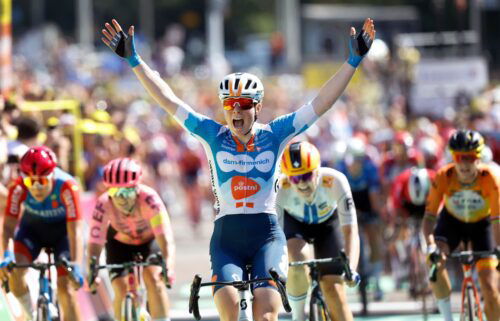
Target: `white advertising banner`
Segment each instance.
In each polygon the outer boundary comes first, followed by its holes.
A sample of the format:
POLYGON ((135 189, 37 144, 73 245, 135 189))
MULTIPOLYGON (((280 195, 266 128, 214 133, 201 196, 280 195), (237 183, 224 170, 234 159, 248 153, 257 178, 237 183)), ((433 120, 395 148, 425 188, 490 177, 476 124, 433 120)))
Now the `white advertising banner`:
POLYGON ((413 114, 422 115, 443 116, 446 109, 455 107, 455 99, 458 94, 465 94, 469 96, 475 95, 487 86, 488 82, 488 75, 487 64, 484 58, 478 57, 465 57, 463 58, 429 59, 422 59, 415 67, 414 80, 410 95, 411 110, 413 114))

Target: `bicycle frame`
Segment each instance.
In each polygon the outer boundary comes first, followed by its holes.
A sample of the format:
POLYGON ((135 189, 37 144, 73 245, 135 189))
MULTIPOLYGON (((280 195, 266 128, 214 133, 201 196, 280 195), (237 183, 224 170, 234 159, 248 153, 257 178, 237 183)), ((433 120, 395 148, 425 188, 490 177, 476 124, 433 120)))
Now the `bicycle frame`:
MULTIPOLYGON (((322 264, 331 263, 338 261, 341 262, 344 268, 344 277, 347 279, 352 279, 352 272, 349 265, 349 261, 344 251, 340 251, 340 257, 332 258, 317 259, 305 261, 290 262, 289 267, 307 265, 309 268, 309 273, 311 280, 311 293, 310 304, 311 308, 314 304, 318 304, 324 311, 323 311, 329 319, 328 309, 323 296, 320 285, 318 265, 322 264)), ((310 314, 316 312, 310 309, 310 314)))
POLYGON ((45 251, 49 258, 48 263, 35 263, 23 264, 11 263, 8 267, 8 269, 21 268, 32 268, 39 271, 39 296, 38 294, 36 309, 38 314, 37 316, 37 320, 58 320, 59 310, 55 301, 54 292, 51 282, 52 282, 50 269, 54 266, 63 266, 70 272, 71 267, 67 261, 53 262, 52 254, 52 250, 46 249, 45 251), (49 307, 51 303, 56 307, 57 315, 52 315, 53 311, 49 307), (45 311, 46 315, 46 318, 42 319, 43 316, 39 315, 41 311, 45 311))
MULTIPOLYGON (((467 312, 471 312, 478 315, 479 321, 483 320, 481 305, 479 294, 474 282, 472 273, 473 267, 477 258, 482 258, 494 255, 499 255, 493 251, 460 251, 462 252, 452 253, 448 257, 458 259, 462 266, 464 277, 462 284, 461 320, 464 319, 467 312), (472 291, 474 302, 467 302, 471 299, 468 295, 468 291, 472 291), (475 305, 475 311, 466 311, 466 309, 473 308, 469 305, 475 305)), ((440 259, 440 253, 435 253, 431 258, 432 265, 430 271, 430 275, 429 279, 432 283, 436 281, 437 269, 437 264, 440 259)))
POLYGON ((160 254, 151 255, 146 261, 142 261, 142 257, 138 256, 135 261, 127 262, 119 264, 112 264, 98 265, 96 256, 91 258, 91 267, 89 273, 89 286, 93 284, 97 275, 97 271, 101 269, 125 269, 127 272, 127 292, 122 303, 122 320, 123 318, 127 301, 131 299, 133 304, 132 319, 135 320, 139 320, 140 316, 140 308, 145 307, 145 298, 144 294, 145 290, 143 286, 142 275, 142 268, 149 266, 160 266, 162 269, 162 273, 166 287, 170 289, 170 283, 168 282, 167 269, 164 261, 160 254))
POLYGON ((467 291, 472 290, 473 291, 474 299, 477 310, 477 314, 479 321, 483 320, 481 307, 479 295, 478 291, 474 283, 472 272, 473 266, 473 262, 461 262, 464 275, 464 278, 462 283, 461 298, 461 315, 464 316, 467 311, 465 311, 467 305, 466 300, 468 300, 467 295, 467 291))

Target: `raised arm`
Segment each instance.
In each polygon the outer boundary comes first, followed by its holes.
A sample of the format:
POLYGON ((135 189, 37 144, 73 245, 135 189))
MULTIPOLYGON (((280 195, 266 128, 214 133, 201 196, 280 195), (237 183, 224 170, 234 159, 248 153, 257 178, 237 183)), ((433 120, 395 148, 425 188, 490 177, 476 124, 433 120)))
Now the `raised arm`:
POLYGON ((343 92, 354 74, 357 67, 370 48, 375 36, 375 30, 373 20, 369 18, 367 18, 360 33, 356 37, 356 32, 354 27, 351 27, 350 33, 349 46, 350 52, 349 59, 342 66, 339 71, 326 82, 312 102, 314 110, 318 116, 320 116, 330 109, 343 92))
POLYGON ((159 105, 163 108, 170 114, 175 114, 179 105, 188 108, 186 104, 175 95, 170 87, 160 76, 158 72, 153 70, 140 58, 135 49, 134 40, 134 26, 131 26, 128 31, 128 35, 124 33, 119 23, 113 18, 112 24, 106 23, 105 25, 106 29, 102 29, 103 36, 102 41, 112 50, 118 55, 126 60, 133 69, 135 74, 143 86, 159 105))

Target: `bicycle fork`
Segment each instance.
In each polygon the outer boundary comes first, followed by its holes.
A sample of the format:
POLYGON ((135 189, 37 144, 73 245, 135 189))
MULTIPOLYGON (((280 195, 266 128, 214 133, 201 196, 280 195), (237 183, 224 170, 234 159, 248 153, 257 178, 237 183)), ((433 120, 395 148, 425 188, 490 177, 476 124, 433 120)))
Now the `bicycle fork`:
POLYGON ((465 311, 466 307, 474 309, 473 314, 479 318, 479 321, 483 320, 482 316, 482 312, 479 295, 477 289, 474 285, 472 274, 472 265, 467 264, 463 264, 464 279, 462 286, 462 303, 461 312, 462 316, 468 311, 465 311), (471 290, 473 294, 473 298, 468 297, 468 294, 471 290), (475 302, 465 302, 472 298, 475 302))

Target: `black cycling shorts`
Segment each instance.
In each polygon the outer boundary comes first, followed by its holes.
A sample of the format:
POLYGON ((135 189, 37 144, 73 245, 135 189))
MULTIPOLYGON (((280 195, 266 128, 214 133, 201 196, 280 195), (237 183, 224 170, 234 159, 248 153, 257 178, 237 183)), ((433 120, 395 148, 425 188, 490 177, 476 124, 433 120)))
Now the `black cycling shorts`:
MULTIPOLYGON (((123 243, 115 239, 116 231, 110 226, 107 233, 106 251, 107 259, 107 264, 119 264, 127 262, 134 261, 137 255, 140 254, 145 261, 150 255, 160 252, 160 249, 158 244, 154 238, 146 243, 139 245, 132 245, 123 243)), ((127 271, 124 269, 110 269, 109 271, 110 279, 113 280, 117 277, 127 276, 127 271)))
MULTIPOLYGON (((285 211, 284 218, 284 231, 287 240, 294 238, 299 238, 313 245, 315 258, 318 259, 322 258, 339 257, 340 251, 343 247, 339 221, 335 212, 331 218, 319 224, 308 224, 298 221, 285 211)), ((341 275, 343 272, 343 265, 336 262, 329 264, 323 264, 319 265, 319 270, 321 275, 341 275)))
POLYGON ((461 221, 453 216, 445 209, 440 213, 434 233, 435 239, 447 243, 451 253, 455 250, 461 242, 467 243, 471 240, 473 251, 492 251, 494 248, 489 217, 474 223, 468 223, 461 221))

